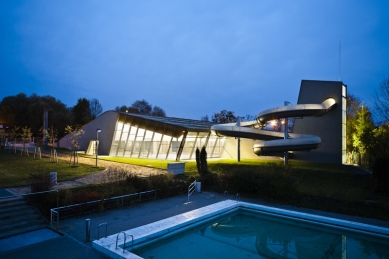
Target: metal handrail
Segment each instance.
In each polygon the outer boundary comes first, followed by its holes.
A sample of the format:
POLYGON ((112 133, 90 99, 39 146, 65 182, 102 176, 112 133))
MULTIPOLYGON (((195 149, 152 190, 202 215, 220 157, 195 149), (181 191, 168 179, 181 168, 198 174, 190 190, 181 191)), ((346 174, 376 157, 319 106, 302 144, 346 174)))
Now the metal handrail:
POLYGON ((117 250, 118 242, 118 238, 121 233, 125 234, 124 235, 123 251, 123 253, 124 253, 126 246, 126 238, 127 236, 131 236, 132 239, 131 250, 133 250, 133 235, 128 235, 123 231, 122 231, 118 233, 116 239, 116 248, 117 250))
POLYGON ((225 194, 223 195, 228 197, 228 191, 225 191, 224 193, 225 194))
POLYGON ((196 180, 188 186, 188 201, 189 203, 189 198, 192 193, 193 195, 194 190, 195 192, 196 184, 196 180))
MULTIPOLYGON (((58 191, 57 194, 57 208, 50 209, 51 213, 51 226, 54 222, 54 219, 57 218, 57 228, 58 230, 59 218, 59 214, 61 213, 62 218, 82 214, 82 212, 77 212, 72 214, 67 214, 68 210, 69 211, 75 210, 80 211, 82 210, 78 208, 81 208, 91 206, 96 206, 102 204, 108 204, 115 203, 115 201, 121 202, 121 205, 124 206, 124 203, 127 198, 135 199, 135 203, 137 201, 141 202, 146 200, 155 199, 157 198, 157 192, 161 190, 151 190, 149 191, 141 192, 108 198, 76 204, 66 206, 58 207, 58 191)), ((182 189, 181 184, 176 186, 170 187, 170 189, 182 189)), ((46 191, 49 192, 51 191, 46 191)))
POLYGON ((98 238, 96 239, 100 239, 100 237, 99 233, 100 227, 105 225, 106 228, 104 229, 106 230, 105 237, 107 237, 107 223, 105 222, 100 224, 99 223, 98 230, 98 238))
POLYGON ((124 239, 123 250, 123 254, 125 250, 126 238, 126 233, 123 231, 122 231, 118 233, 116 239, 116 248, 117 250, 118 242, 118 238, 121 233, 125 234, 124 235, 124 239))

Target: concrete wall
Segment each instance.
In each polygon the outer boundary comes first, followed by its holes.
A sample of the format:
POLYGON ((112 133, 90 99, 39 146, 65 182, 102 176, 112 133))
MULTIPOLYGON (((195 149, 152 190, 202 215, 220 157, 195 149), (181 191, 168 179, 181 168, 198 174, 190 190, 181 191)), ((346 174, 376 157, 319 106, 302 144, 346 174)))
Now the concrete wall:
MULTIPOLYGON (((98 127, 102 130, 99 134, 99 155, 109 155, 110 148, 111 146, 115 128, 118 117, 118 113, 114 111, 107 111, 98 117, 94 120, 90 122, 81 128, 86 132, 79 138, 80 151, 87 151, 88 147, 91 140, 96 140, 96 131, 98 127)), ((61 147, 71 149, 72 146, 70 142, 69 135, 64 136, 59 142, 61 147)))
MULTIPOLYGON (((240 154, 241 159, 259 159, 262 158, 258 156, 253 152, 253 148, 254 144, 258 142, 258 140, 256 140, 241 138, 241 149, 240 147, 241 156, 240 154)), ((221 158, 232 159, 237 159, 237 139, 233 138, 227 138, 225 144, 223 151, 221 155, 221 158)))
POLYGON ((318 149, 307 152, 294 152, 294 160, 328 163, 342 164, 342 95, 343 83, 334 81, 323 81, 303 80, 301 84, 298 100, 298 104, 318 104, 331 97, 334 98, 337 104, 335 108, 327 114, 321 117, 308 117, 295 120, 293 132, 298 133, 317 135, 321 138, 322 144, 318 149))

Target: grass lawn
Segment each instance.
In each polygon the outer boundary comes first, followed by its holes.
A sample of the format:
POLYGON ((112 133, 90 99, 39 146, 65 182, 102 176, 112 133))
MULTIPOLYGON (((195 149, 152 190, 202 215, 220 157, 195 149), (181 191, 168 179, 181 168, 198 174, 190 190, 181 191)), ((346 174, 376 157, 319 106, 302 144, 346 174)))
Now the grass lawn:
POLYGON ((103 170, 103 166, 97 168, 90 165, 79 164, 77 167, 69 167, 68 160, 58 160, 58 163, 51 163, 48 157, 41 156, 43 158, 39 160, 35 160, 33 154, 21 156, 20 150, 16 154, 5 150, 0 150, 0 188, 28 185, 29 174, 57 172, 57 180, 61 181, 78 178, 82 177, 91 173, 91 172, 103 170))

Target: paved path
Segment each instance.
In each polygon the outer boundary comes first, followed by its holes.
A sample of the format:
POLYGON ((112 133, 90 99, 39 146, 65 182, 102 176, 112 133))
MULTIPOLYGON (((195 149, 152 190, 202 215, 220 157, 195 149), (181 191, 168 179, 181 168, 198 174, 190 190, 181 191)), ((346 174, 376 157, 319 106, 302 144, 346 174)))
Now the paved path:
MULTIPOLYGON (((166 170, 161 169, 135 165, 116 162, 103 160, 99 159, 99 166, 107 168, 104 171, 94 172, 89 175, 76 179, 58 182, 53 188, 55 190, 61 189, 65 189, 91 184, 102 183, 112 181, 112 179, 116 179, 113 172, 109 169, 117 169, 140 176, 149 176, 153 174, 165 174, 166 170)), ((30 186, 21 186, 19 187, 7 188, 6 190, 16 195, 30 193, 30 186)), ((79 164, 95 165, 95 159, 80 156, 78 160, 79 160, 79 164)), ((59 160, 63 162, 65 161, 69 162, 70 155, 58 154, 59 160)), ((44 154, 45 156, 49 156, 48 154, 44 154)))

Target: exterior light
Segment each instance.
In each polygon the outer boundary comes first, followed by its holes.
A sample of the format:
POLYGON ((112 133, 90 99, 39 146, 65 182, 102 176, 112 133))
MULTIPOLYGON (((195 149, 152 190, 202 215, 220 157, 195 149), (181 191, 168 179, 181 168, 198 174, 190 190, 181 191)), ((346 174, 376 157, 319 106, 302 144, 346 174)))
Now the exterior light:
POLYGON ((98 167, 98 148, 99 142, 98 137, 98 133, 102 131, 100 130, 102 129, 98 128, 96 130, 96 144, 95 146, 96 150, 95 155, 96 153, 96 167, 98 167))

